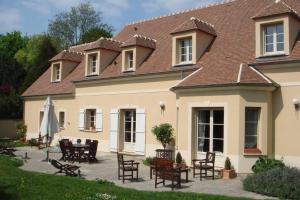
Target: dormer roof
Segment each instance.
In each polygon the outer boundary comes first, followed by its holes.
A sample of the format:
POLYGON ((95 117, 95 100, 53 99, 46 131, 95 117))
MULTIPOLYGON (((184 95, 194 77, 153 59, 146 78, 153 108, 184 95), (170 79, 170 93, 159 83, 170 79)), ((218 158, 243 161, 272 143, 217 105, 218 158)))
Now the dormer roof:
POLYGON ((253 17, 251 18, 256 19, 266 17, 279 15, 284 14, 290 14, 299 17, 299 16, 296 10, 293 9, 283 1, 281 0, 277 0, 275 1, 264 8, 260 11, 253 17))
POLYGON ((172 34, 189 31, 194 30, 199 30, 212 35, 215 36, 217 35, 213 25, 205 21, 199 19, 195 17, 191 17, 191 18, 183 23, 171 32, 171 34, 172 34))
POLYGON ((80 63, 82 60, 84 54, 80 52, 77 52, 69 50, 64 50, 62 51, 58 54, 49 60, 51 62, 63 60, 71 61, 73 62, 80 63))
POLYGON ((156 47, 156 40, 151 38, 136 34, 135 35, 124 42, 121 46, 122 47, 137 46, 141 46, 146 48, 155 49, 156 47))
POLYGON ((96 49, 105 49, 120 52, 121 50, 120 45, 123 44, 119 41, 109 38, 105 38, 101 37, 101 38, 93 42, 86 44, 84 51, 86 51, 96 49))

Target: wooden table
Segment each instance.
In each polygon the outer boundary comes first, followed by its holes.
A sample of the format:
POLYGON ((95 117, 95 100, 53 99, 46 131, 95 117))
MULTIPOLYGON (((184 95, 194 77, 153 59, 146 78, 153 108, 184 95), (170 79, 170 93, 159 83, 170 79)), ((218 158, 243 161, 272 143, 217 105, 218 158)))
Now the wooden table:
POLYGON ((73 145, 75 152, 78 152, 77 157, 78 162, 80 162, 82 160, 84 153, 85 150, 88 150, 90 145, 84 144, 73 144, 73 145))
POLYGON ((180 177, 181 177, 181 174, 184 173, 185 173, 186 177, 186 182, 188 182, 188 171, 190 170, 189 167, 184 167, 182 168, 178 168, 178 172, 180 173, 180 177))

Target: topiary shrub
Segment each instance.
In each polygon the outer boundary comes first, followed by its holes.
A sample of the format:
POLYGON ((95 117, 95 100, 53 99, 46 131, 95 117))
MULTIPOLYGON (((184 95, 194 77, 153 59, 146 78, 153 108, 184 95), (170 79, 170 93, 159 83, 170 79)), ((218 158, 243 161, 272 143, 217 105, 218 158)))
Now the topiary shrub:
POLYGON ((165 149, 168 144, 173 140, 173 135, 174 129, 173 129, 171 124, 167 123, 163 123, 158 126, 154 126, 152 129, 152 133, 156 136, 156 138, 162 145, 164 149, 165 149))
POLYGON ((228 156, 225 161, 224 169, 226 170, 230 170, 232 167, 231 162, 228 156))
POLYGON ((176 162, 177 164, 181 164, 183 160, 180 152, 178 152, 176 156, 176 162))
POLYGON ((259 157, 259 158, 256 162, 252 167, 252 171, 255 173, 257 173, 267 171, 274 168, 283 168, 285 165, 282 160, 278 160, 270 158, 269 158, 266 156, 261 156, 263 157, 259 157))
POLYGON ((151 165, 153 161, 153 157, 147 157, 145 158, 147 159, 143 160, 143 164, 147 166, 150 166, 151 165))
POLYGON ((278 167, 273 169, 248 176, 243 182, 243 185, 245 190, 266 195, 278 197, 284 199, 300 199, 300 170, 296 168, 285 167, 281 168, 278 167))

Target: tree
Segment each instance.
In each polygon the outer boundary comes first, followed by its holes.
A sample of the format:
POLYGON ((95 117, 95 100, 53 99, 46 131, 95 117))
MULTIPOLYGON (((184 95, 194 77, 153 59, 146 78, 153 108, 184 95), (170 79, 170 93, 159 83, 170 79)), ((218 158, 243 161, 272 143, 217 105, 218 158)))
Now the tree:
POLYGON ((163 123, 158 126, 154 126, 152 129, 153 134, 155 135, 157 140, 160 141, 163 146, 164 150, 168 144, 173 140, 173 135, 174 129, 173 129, 171 124, 165 123, 163 123))
POLYGON ((101 37, 107 38, 111 38, 112 37, 112 33, 110 32, 106 29, 100 27, 96 27, 96 28, 89 29, 86 33, 82 35, 80 42, 81 43, 86 43, 94 41, 100 38, 101 37))
POLYGON ((21 64, 26 71, 26 75, 21 87, 20 88, 20 92, 24 92, 36 79, 46 71, 49 66, 49 60, 53 57, 58 53, 58 45, 57 41, 50 36, 45 34, 35 35, 30 38, 26 46, 18 51, 15 55, 15 57, 19 64, 21 64))
POLYGON ((87 3, 82 3, 76 7, 72 7, 69 12, 61 12, 55 16, 54 20, 50 21, 48 27, 48 31, 51 36, 56 37, 59 41, 63 48, 65 48, 71 45, 78 44, 83 35, 89 30, 95 28, 100 28, 108 32, 112 32, 112 27, 106 24, 102 23, 101 12, 97 12, 92 6, 89 2, 87 3))

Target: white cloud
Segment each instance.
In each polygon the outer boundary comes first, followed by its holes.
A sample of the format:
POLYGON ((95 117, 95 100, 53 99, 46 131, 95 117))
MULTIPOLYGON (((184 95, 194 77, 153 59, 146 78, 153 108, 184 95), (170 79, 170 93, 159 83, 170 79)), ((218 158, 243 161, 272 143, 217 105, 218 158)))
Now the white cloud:
POLYGON ((21 26, 20 23, 20 14, 19 10, 14 8, 0 7, 0 31, 1 33, 8 32, 16 30, 19 30, 21 26))

